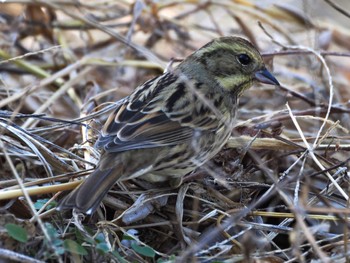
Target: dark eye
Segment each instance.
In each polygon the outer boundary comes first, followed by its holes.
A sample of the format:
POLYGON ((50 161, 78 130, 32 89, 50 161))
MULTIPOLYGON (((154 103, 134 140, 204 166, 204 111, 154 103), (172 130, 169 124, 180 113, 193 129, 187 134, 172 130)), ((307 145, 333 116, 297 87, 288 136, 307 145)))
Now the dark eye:
POLYGON ((239 54, 238 56, 238 60, 241 64, 245 66, 251 63, 252 60, 251 59, 247 54, 239 54))

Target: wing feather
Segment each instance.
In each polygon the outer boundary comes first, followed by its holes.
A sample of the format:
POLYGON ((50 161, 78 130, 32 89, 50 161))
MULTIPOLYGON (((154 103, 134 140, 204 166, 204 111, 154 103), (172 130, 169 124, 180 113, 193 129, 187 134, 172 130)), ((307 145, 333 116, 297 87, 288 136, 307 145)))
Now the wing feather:
POLYGON ((102 133, 96 144, 96 148, 102 148, 107 152, 121 152, 134 149, 147 148, 152 148, 161 146, 174 145, 192 140, 195 131, 199 131, 201 125, 206 133, 208 129, 217 127, 217 117, 209 109, 201 104, 192 93, 190 95, 185 83, 178 83, 178 78, 171 73, 166 74, 147 82, 136 90, 134 94, 126 99, 124 103, 118 106, 114 112, 108 119, 105 125, 102 133), (176 104, 176 100, 181 100, 178 109, 175 108, 176 104))

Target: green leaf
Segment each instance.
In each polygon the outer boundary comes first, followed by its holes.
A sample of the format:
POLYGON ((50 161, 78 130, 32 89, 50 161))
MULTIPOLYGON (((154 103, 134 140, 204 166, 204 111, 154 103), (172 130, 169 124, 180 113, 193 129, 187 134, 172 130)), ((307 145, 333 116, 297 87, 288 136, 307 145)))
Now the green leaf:
POLYGON ((106 243, 104 234, 100 232, 100 233, 97 234, 95 238, 95 241, 99 243, 105 243, 105 241, 106 243))
POLYGON ((103 242, 105 243, 99 243, 96 245, 96 249, 100 251, 104 254, 108 252, 109 252, 110 249, 109 248, 107 244, 108 243, 103 242))
POLYGON ((117 252, 119 251, 114 250, 116 251, 112 251, 112 254, 119 260, 117 262, 123 263, 127 263, 129 261, 127 261, 121 257, 121 255, 117 252))
POLYGON ((5 225, 5 227, 8 233, 12 238, 16 240, 24 243, 28 241, 28 235, 26 229, 25 229, 22 227, 15 224, 9 223, 5 225))
POLYGON ((59 233, 57 231, 53 226, 51 223, 46 222, 45 225, 46 229, 48 233, 51 238, 56 239, 59 237, 59 233))
POLYGON ((156 263, 172 263, 176 262, 176 257, 173 255, 168 258, 161 258, 157 259, 156 263))
POLYGON ((34 204, 34 206, 36 210, 40 210, 44 204, 49 200, 47 199, 38 199, 34 204))
MULTIPOLYGON (((76 242, 79 242, 77 243, 81 244, 85 242, 88 243, 92 245, 96 244, 95 243, 94 239, 87 236, 88 235, 83 235, 81 231, 76 227, 70 229, 73 231, 69 231, 74 234, 76 242)), ((89 231, 89 233, 92 237, 93 233, 91 231, 91 235, 89 231)), ((85 229, 86 231, 86 226, 85 229)))
MULTIPOLYGON (((39 199, 34 203, 34 207, 38 210, 39 210, 50 200, 48 199, 39 199)), ((57 202, 53 201, 49 203, 45 209, 46 211, 56 206, 57 204, 57 202)))
POLYGON ((155 255, 155 251, 150 247, 146 246, 141 246, 135 243, 132 243, 131 246, 135 252, 136 252, 141 255, 148 257, 152 257, 152 259, 155 255))
POLYGON ((88 253, 86 249, 76 242, 74 240, 66 239, 65 241, 64 239, 63 245, 66 250, 72 253, 80 255, 87 255, 88 253))
POLYGON ((65 249, 62 247, 55 247, 55 253, 59 254, 60 255, 64 255, 62 254, 66 253, 65 249))
POLYGON ((124 234, 122 239, 125 240, 135 240, 135 238, 127 234, 124 234))

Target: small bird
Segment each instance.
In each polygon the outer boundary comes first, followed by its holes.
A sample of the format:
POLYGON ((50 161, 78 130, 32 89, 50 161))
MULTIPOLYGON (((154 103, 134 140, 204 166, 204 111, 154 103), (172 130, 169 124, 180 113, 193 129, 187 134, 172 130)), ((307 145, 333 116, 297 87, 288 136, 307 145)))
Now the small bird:
POLYGON ((113 185, 117 182, 138 178, 153 183, 161 183, 166 182, 174 186, 180 184, 184 176, 203 164, 217 154, 227 141, 235 124, 235 117, 239 98, 245 90, 249 88, 256 82, 274 85, 280 85, 274 76, 267 70, 257 49, 248 41, 240 37, 230 36, 215 39, 185 58, 178 66, 148 81, 141 85, 119 105, 109 117, 104 126, 95 146, 102 151, 96 170, 76 189, 63 199, 58 206, 57 210, 74 209, 78 212, 90 214, 96 210, 104 197, 113 185))

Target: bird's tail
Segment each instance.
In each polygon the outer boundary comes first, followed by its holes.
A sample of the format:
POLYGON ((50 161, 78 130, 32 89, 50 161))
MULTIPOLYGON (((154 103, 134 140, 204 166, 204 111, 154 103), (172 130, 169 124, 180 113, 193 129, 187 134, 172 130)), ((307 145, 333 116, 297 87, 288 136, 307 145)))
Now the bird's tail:
POLYGON ((105 170, 101 170, 97 168, 88 178, 84 180, 80 186, 60 201, 57 210, 75 209, 75 211, 84 213, 88 214, 92 214, 98 207, 104 197, 113 185, 117 182, 123 172, 115 168, 105 170))

